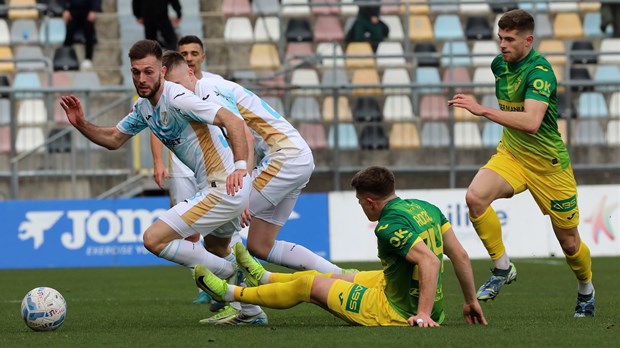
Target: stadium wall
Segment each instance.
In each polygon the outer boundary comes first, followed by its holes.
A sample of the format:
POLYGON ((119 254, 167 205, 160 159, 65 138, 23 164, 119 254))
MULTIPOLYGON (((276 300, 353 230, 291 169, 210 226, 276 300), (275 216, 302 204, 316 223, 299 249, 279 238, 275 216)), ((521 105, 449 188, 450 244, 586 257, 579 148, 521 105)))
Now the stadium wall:
MULTIPOLYGON (((0 261, 0 269, 165 265, 171 263, 152 255, 142 246, 142 232, 167 208, 169 201, 166 197, 125 199, 8 201, 0 202, 0 218, 3 223, 2 236, 4 251, 0 261)), ((300 243, 322 256, 335 262, 376 260, 376 242, 373 232, 375 224, 368 221, 359 207, 353 192, 333 192, 328 194, 302 194, 289 220, 282 230, 279 239, 300 243)), ((493 205, 500 218, 508 251, 512 257, 536 257, 563 256, 548 219, 540 213, 531 196, 526 192, 508 200, 499 200, 493 205)), ((620 185, 579 186, 580 226, 581 237, 589 246, 593 256, 620 256, 620 238, 617 233, 620 222, 620 185)), ((464 188, 452 190, 406 190, 397 192, 403 198, 422 198, 434 203, 443 210, 471 258, 488 258, 468 219, 464 188)), ((241 235, 247 236, 247 229, 241 235)))

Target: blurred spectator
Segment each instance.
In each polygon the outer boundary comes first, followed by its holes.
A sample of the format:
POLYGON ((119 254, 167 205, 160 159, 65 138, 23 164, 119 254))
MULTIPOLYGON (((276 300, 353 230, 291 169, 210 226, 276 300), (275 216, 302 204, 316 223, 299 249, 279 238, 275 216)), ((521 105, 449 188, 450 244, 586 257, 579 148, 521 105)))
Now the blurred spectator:
MULTIPOLYGON (((370 42, 372 48, 376 53, 377 45, 385 39, 389 33, 389 27, 379 19, 380 9, 380 5, 376 4, 365 4, 373 1, 365 0, 357 0, 355 1, 359 6, 359 11, 352 26, 345 36, 345 43, 354 42, 370 42)), ((379 0, 375 0, 377 3, 379 0)))
POLYGON ((145 39, 155 40, 159 41, 163 48, 170 50, 175 50, 177 43, 177 36, 174 29, 180 22, 182 17, 181 6, 178 0, 132 0, 133 13, 139 23, 144 25, 145 35, 145 39), (175 19, 171 20, 168 15, 168 6, 171 5, 175 11, 177 16, 175 19), (163 42, 158 36, 160 32, 163 42))
POLYGON ((601 4, 601 29, 603 33, 605 33, 608 25, 611 25, 613 30, 613 37, 620 38, 620 1, 613 3, 607 2, 601 4))
POLYGON ((85 43, 85 58, 79 67, 83 70, 92 69, 92 63, 94 48, 96 41, 96 36, 94 23, 96 16, 95 12, 101 12, 101 0, 66 0, 64 6, 63 19, 66 24, 66 34, 63 46, 72 46, 75 40, 75 34, 81 31, 84 35, 85 43))

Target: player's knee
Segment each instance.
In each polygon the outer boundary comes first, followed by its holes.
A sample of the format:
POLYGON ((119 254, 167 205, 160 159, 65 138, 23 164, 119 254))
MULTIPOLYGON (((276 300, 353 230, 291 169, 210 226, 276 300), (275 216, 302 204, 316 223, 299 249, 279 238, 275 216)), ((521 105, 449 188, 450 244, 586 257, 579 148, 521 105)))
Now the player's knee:
POLYGON ((579 249, 579 243, 573 238, 568 238, 559 241, 562 249, 566 255, 573 255, 577 253, 579 249))
POLYGON ((158 238, 156 238, 155 234, 148 230, 144 233, 143 237, 144 247, 152 253, 156 255, 160 254, 163 248, 160 245, 158 238))
POLYGON ((472 217, 477 217, 483 214, 486 209, 482 200, 479 195, 477 195, 475 191, 469 188, 466 193, 466 197, 465 198, 467 206, 472 217))

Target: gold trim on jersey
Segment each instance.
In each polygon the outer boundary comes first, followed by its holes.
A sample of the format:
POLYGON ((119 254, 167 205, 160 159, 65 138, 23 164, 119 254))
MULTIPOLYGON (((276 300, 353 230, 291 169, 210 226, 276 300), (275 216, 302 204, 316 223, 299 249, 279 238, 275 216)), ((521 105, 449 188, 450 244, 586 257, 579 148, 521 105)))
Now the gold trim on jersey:
POLYGON ((220 154, 218 153, 211 134, 210 127, 201 122, 191 121, 190 124, 195 132, 198 139, 200 148, 203 156, 207 179, 208 183, 215 182, 225 182, 228 175, 220 154))
POLYGON ((212 194, 207 194, 202 201, 195 205, 183 214, 181 217, 187 225, 191 226, 210 211, 221 202, 222 198, 212 194))
POLYGON ((253 181, 253 185, 256 190, 260 192, 280 171, 284 163, 281 159, 270 158, 269 164, 253 181))
POLYGON ((292 142, 284 132, 276 128, 264 119, 242 105, 237 103, 238 108, 247 125, 262 137, 271 150, 272 153, 284 148, 290 148, 299 149, 299 147, 292 142))

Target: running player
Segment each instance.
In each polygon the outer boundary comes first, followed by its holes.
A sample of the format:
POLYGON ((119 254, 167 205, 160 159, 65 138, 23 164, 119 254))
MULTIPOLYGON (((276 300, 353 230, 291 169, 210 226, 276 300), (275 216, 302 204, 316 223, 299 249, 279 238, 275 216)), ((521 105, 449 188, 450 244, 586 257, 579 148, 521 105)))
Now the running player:
POLYGON ((197 266, 195 272, 196 283, 215 298, 227 301, 242 301, 280 309, 293 307, 301 302, 310 302, 318 305, 349 323, 367 326, 407 326, 432 327, 439 326, 445 318, 442 284, 443 270, 443 254, 447 255, 452 262, 464 296, 463 315, 469 324, 488 324, 476 298, 473 275, 468 256, 456 237, 447 219, 436 206, 418 199, 400 199, 394 191, 394 175, 388 169, 381 167, 370 167, 357 173, 351 182, 360 206, 370 221, 378 221, 374 232, 377 238, 379 257, 383 266, 383 271, 370 271, 353 274, 326 274, 314 271, 297 272, 290 274, 268 272, 238 243, 234 248, 238 263, 246 274, 246 282, 249 288, 229 285, 202 266, 197 266))
POLYGON ((581 240, 578 232, 579 216, 576 185, 568 153, 558 130, 557 113, 556 78, 549 62, 533 48, 534 18, 524 10, 513 10, 504 14, 498 22, 501 53, 493 61, 491 67, 496 79, 496 94, 501 110, 493 109, 479 105, 472 98, 457 93, 448 105, 464 108, 472 113, 504 126, 503 136, 497 148, 497 152, 475 176, 466 194, 470 220, 493 261, 495 266, 489 279, 478 291, 478 299, 484 301, 495 298, 504 284, 509 284, 517 278, 516 267, 511 263, 502 240, 501 224, 490 203, 499 198, 509 198, 528 189, 543 213, 550 216, 554 232, 563 250, 568 264, 578 280, 578 295, 574 317, 593 317, 595 310, 594 288, 592 284, 591 258, 589 249, 581 240))
MULTIPOLYGON (((196 173, 198 193, 177 204, 161 216, 144 233, 144 247, 155 255, 188 267, 203 264, 224 278, 233 278, 237 272, 234 264, 222 258, 230 254, 229 244, 232 233, 240 228, 240 216, 248 204, 250 179, 247 173, 248 146, 245 136, 245 124, 229 111, 213 103, 205 102, 183 87, 163 80, 165 69, 161 64, 162 50, 158 43, 151 40, 142 40, 135 43, 129 51, 133 81, 139 98, 128 115, 123 118, 115 127, 106 128, 97 126, 86 121, 80 102, 75 96, 63 96, 61 104, 71 124, 93 142, 109 149, 117 149, 133 136, 148 127, 162 142, 196 173), (216 255, 183 239, 197 232, 204 236, 214 234, 212 249, 216 255), (228 132, 229 142, 224 138, 222 130, 217 126, 224 126, 228 132)), ((266 315, 261 311, 253 320, 267 323, 266 315)))

